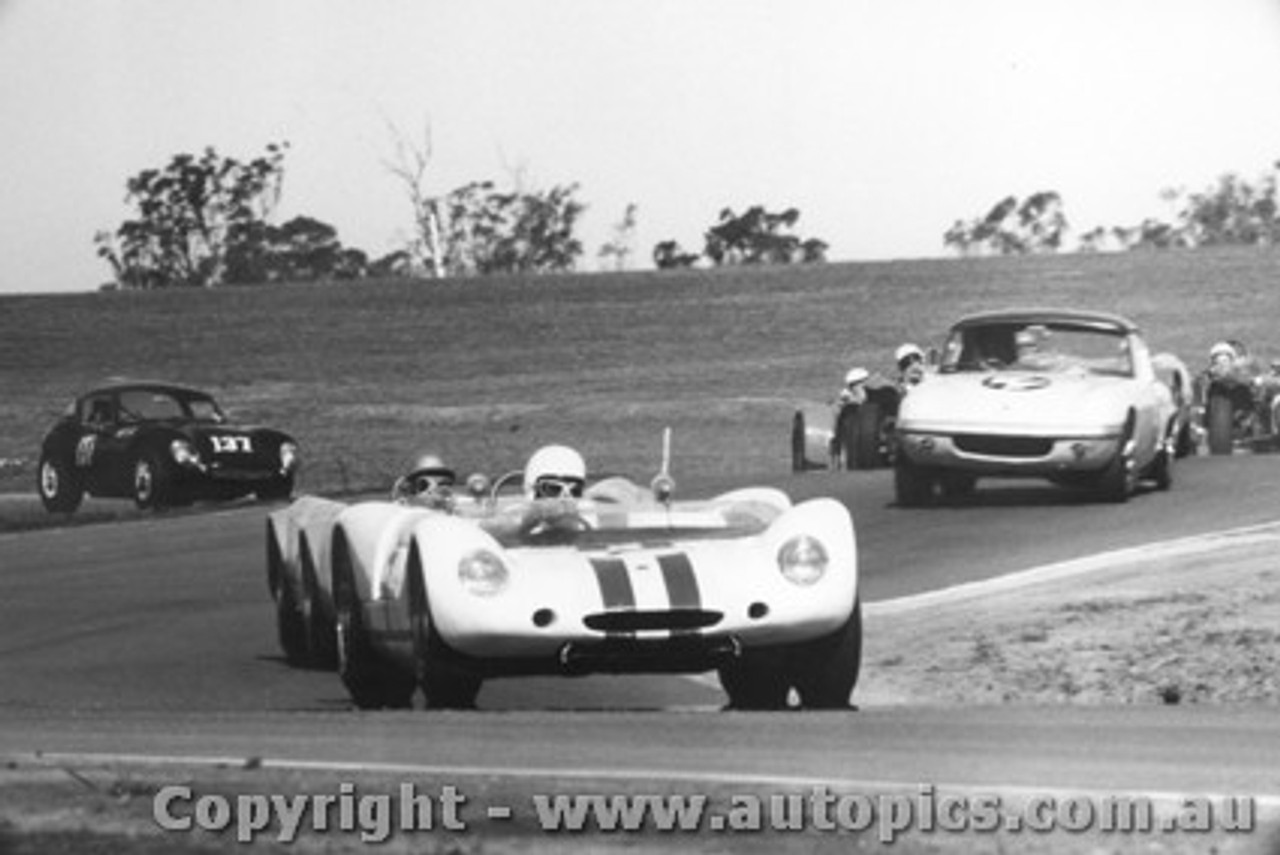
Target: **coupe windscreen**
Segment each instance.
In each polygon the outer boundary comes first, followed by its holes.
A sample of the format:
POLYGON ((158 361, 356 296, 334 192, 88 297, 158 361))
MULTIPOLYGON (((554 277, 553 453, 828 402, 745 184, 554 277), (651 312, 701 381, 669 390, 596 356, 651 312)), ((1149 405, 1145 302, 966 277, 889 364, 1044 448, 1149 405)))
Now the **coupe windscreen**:
POLYGON ((137 389, 122 392, 119 397, 120 411, 123 419, 137 421, 186 420, 215 423, 222 421, 222 414, 217 405, 211 398, 199 396, 180 396, 165 391, 137 389))
POLYGON ((1006 370, 1041 372, 1081 371, 1092 374, 1133 377, 1133 362, 1127 335, 1122 330, 1078 325, 1029 323, 999 323, 967 326, 953 331, 946 345, 941 366, 943 372, 1006 370))

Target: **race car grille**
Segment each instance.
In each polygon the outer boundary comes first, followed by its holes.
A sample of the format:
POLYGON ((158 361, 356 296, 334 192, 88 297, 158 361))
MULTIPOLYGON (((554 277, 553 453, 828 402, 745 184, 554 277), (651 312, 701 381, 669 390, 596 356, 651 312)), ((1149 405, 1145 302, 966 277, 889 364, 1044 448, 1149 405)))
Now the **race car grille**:
POLYGON ((959 450, 969 453, 1003 457, 1031 458, 1044 457, 1051 452, 1054 441, 1049 438, 1020 436, 1009 436, 970 434, 959 434, 954 437, 954 444, 959 450))
POLYGON ((585 617, 584 622, 589 629, 605 632, 633 632, 649 630, 695 630, 714 626, 722 620, 723 612, 695 609, 672 609, 655 611, 623 610, 592 614, 585 617))

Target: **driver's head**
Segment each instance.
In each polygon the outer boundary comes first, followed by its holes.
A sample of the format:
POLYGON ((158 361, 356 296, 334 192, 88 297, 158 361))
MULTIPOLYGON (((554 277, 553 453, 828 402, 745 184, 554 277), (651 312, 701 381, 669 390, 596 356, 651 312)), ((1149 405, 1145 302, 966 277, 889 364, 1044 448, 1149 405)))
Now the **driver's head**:
POLYGON ((1209 354, 1209 360, 1211 364, 1219 364, 1228 365, 1234 362, 1237 357, 1237 350, 1231 343, 1224 341, 1216 342, 1210 349, 1209 354))
POLYGON ((581 498, 585 486, 586 468, 584 458, 574 449, 561 445, 549 445, 538 449, 530 458, 525 468, 523 485, 526 496, 530 498, 581 498))
POLYGON ((411 463, 406 474, 401 478, 402 492, 406 497, 434 496, 449 492, 457 480, 456 472, 444 463, 440 456, 432 452, 423 452, 415 457, 411 463))

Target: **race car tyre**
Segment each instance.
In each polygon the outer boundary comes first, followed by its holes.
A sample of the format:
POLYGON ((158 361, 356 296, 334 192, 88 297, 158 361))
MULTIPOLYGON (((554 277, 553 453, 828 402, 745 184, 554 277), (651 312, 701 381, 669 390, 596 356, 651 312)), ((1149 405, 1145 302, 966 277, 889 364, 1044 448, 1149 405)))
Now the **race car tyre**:
POLYGON ((338 655, 336 631, 333 618, 323 613, 320 604, 321 600, 320 587, 315 563, 306 534, 299 534, 300 571, 302 594, 300 605, 302 612, 307 654, 305 667, 330 670, 338 665, 338 655))
POLYGON ((790 686, 784 668, 784 652, 776 650, 745 650, 739 658, 720 667, 718 673, 721 684, 729 699, 728 710, 757 711, 780 710, 786 708, 790 686))
POLYGON ((137 508, 162 510, 174 504, 175 493, 170 465, 163 456, 155 452, 146 452, 135 461, 133 481, 133 496, 137 508))
POLYGON ((978 478, 970 473, 954 471, 943 472, 939 479, 940 489, 943 497, 950 500, 955 500, 970 496, 975 492, 978 478))
POLYGON ((931 469, 914 463, 903 454, 895 462, 894 471, 896 500, 900 507, 920 507, 932 503, 934 496, 934 489, 937 479, 936 475, 931 469))
POLYGON ((1222 394, 1210 394, 1207 410, 1207 438, 1210 455, 1228 455, 1232 453, 1234 442, 1234 406, 1230 396, 1222 394))
POLYGON ((1196 446, 1192 424, 1188 421, 1184 421, 1181 425, 1175 440, 1175 456, 1178 458, 1184 458, 1195 454, 1196 446))
POLYGON ((283 561, 272 522, 267 520, 267 573, 269 590, 276 608, 276 616, 278 640, 287 663, 295 667, 305 667, 308 660, 308 651, 306 633, 306 615, 293 585, 285 577, 283 561))
POLYGON ((410 708, 416 687, 413 674, 397 669, 380 657, 370 644, 354 580, 349 553, 344 538, 336 535, 333 546, 334 593, 338 658, 338 673, 354 704, 361 710, 410 708))
POLYGON ((416 541, 411 548, 407 569, 409 589, 410 621, 412 629, 415 683, 423 689, 426 709, 475 709, 477 696, 482 686, 482 678, 448 661, 442 654, 446 645, 432 624, 419 551, 416 541))
POLYGON ((850 468, 869 469, 880 467, 884 461, 882 450, 882 431, 883 413, 880 404, 875 401, 866 401, 858 407, 853 422, 852 436, 846 451, 850 461, 850 468))
POLYGON ((273 479, 257 489, 254 494, 260 501, 277 501, 290 498, 294 488, 294 478, 292 474, 273 479))
POLYGON ((792 471, 797 473, 805 471, 806 467, 805 453, 806 449, 806 439, 805 435, 806 429, 805 418, 802 411, 797 410, 794 414, 791 435, 791 457, 792 471))
POLYGON ((811 709, 847 709, 851 707, 851 697, 859 678, 862 655, 862 626, 860 600, 855 600, 853 611, 844 625, 834 633, 815 641, 802 644, 792 649, 789 654, 794 681, 802 706, 811 709))
POLYGON ((1119 442, 1119 449, 1103 471, 1098 482, 1098 491, 1103 501, 1115 503, 1123 503, 1127 502, 1137 486, 1137 473, 1131 453, 1128 448, 1135 426, 1136 416, 1130 412, 1119 442))
POLYGON ((44 507, 49 513, 72 513, 80 506, 83 496, 83 489, 78 476, 69 461, 56 457, 42 455, 39 465, 37 483, 38 491, 44 507))
POLYGON ((1165 449, 1159 450, 1149 469, 1148 476, 1153 482, 1155 487, 1158 491, 1166 491, 1171 488, 1173 481, 1173 456, 1165 449))

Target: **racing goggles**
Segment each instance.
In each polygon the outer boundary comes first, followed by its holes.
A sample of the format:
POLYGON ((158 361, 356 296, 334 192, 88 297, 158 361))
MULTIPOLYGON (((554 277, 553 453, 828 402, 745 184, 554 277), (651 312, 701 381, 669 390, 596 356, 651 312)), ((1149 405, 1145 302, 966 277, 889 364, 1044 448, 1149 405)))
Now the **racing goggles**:
POLYGON ((570 477, 543 476, 537 479, 534 484, 534 498, 558 499, 575 498, 582 498, 584 487, 584 481, 578 478, 570 477))
POLYGON ((408 483, 409 491, 412 495, 428 494, 450 489, 454 484, 455 480, 453 476, 442 473, 422 473, 411 476, 408 483))

